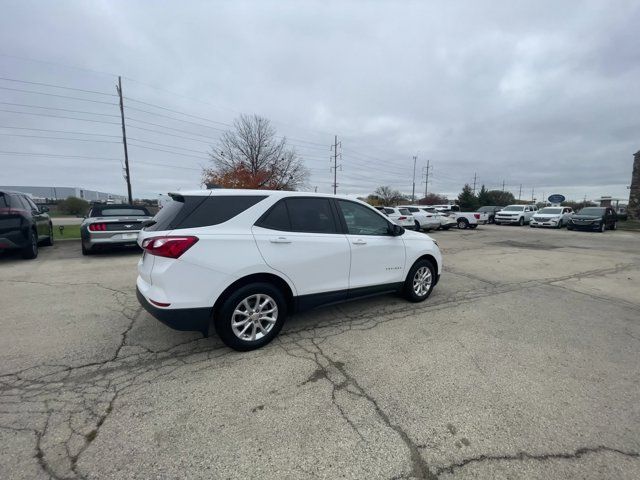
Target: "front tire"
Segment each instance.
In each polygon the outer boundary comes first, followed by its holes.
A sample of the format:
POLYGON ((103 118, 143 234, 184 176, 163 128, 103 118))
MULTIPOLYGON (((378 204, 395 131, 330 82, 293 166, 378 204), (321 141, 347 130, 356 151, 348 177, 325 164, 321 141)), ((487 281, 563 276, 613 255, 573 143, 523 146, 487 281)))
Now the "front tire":
POLYGON ((48 238, 43 241, 42 244, 44 246, 53 246, 54 242, 54 240, 53 227, 51 223, 49 226, 49 233, 48 238))
POLYGON ((519 222, 518 220, 518 225, 521 226, 523 226, 525 222, 523 217, 520 217, 519 222))
POLYGON ((436 271, 434 266, 429 260, 424 259, 418 261, 413 265, 408 274, 403 288, 403 292, 406 299, 412 302, 421 302, 428 298, 434 288, 436 277, 436 271))
POLYGON ((606 231, 606 226, 604 221, 602 222, 601 223, 598 231, 601 233, 604 233, 605 229, 606 231))
POLYGON ((28 239, 27 240, 27 244, 22 250, 22 259, 35 259, 38 255, 38 247, 37 234, 34 230, 30 230, 28 239))
POLYGON ((468 222, 466 219, 462 218, 459 218, 457 222, 457 228, 460 229, 466 229, 468 226, 468 222))
POLYGON ((287 314, 287 304, 281 291, 273 285, 268 283, 253 283, 239 288, 225 299, 213 321, 215 330, 225 345, 237 351, 247 351, 257 349, 267 344, 277 336, 285 321, 287 314))
POLYGON ((416 219, 415 224, 415 231, 419 232, 421 231, 421 227, 419 222, 416 219))

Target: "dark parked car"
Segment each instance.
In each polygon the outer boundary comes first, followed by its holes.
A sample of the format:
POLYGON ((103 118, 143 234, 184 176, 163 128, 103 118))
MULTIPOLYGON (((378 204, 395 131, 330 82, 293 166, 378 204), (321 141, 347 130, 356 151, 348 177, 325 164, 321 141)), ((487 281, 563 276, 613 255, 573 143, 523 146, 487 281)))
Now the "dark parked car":
POLYGON ((484 207, 480 207, 477 211, 481 213, 487 213, 488 217, 487 223, 495 223, 495 214, 503 208, 499 206, 482 206, 484 207))
POLYGON ((32 259, 38 256, 38 244, 47 245, 53 245, 53 229, 47 207, 38 207, 26 194, 8 191, 0 191, 0 250, 21 249, 23 259, 32 259))
POLYGON ((142 227, 143 222, 151 220, 152 216, 144 206, 120 204, 107 204, 105 205, 93 205, 81 225, 81 246, 83 255, 89 255, 99 248, 117 246, 136 246, 138 234, 142 227))
POLYGON ((567 225, 568 230, 579 229, 591 230, 603 232, 607 229, 615 230, 617 225, 617 216, 612 207, 585 207, 571 217, 567 225))

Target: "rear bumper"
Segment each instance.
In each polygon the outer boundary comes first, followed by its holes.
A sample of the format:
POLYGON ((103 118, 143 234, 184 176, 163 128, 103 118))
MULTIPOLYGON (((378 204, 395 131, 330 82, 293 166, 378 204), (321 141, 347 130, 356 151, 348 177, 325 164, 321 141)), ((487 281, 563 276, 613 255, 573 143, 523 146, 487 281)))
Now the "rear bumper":
POLYGON ((150 303, 136 286, 136 292, 137 298, 142 307, 154 317, 161 322, 173 329, 181 331, 197 331, 202 332, 207 337, 211 318, 212 309, 207 307, 199 308, 170 309, 157 307, 150 303))

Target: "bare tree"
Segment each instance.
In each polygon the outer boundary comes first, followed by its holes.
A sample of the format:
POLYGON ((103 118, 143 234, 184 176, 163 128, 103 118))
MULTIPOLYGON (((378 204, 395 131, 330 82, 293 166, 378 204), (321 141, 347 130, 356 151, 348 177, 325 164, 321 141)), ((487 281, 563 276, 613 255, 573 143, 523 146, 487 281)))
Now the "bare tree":
POLYGON ((268 119, 255 115, 242 115, 234 121, 233 129, 223 133, 220 139, 209 155, 213 166, 203 170, 203 183, 208 185, 213 184, 226 188, 253 188, 260 189, 293 190, 302 188, 306 183, 309 173, 305 167, 302 159, 293 148, 288 146, 285 137, 277 137, 276 132, 268 119))
POLYGON ((380 186, 375 190, 374 195, 378 197, 383 205, 390 206, 394 206, 405 201, 406 201, 406 197, 402 195, 402 193, 397 190, 393 190, 390 186, 380 186))

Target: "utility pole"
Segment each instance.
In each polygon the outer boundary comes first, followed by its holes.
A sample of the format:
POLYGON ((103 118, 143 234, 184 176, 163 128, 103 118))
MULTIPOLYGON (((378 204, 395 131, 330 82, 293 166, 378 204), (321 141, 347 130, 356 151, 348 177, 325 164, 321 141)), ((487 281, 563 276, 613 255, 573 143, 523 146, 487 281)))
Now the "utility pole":
POLYGON ((428 192, 428 188, 429 176, 430 172, 433 168, 434 167, 430 167, 430 160, 427 160, 427 166, 423 168, 423 174, 425 177, 425 191, 424 195, 426 199, 428 192))
POLYGON ((118 80, 118 84, 116 87, 118 93, 119 99, 119 103, 121 115, 121 119, 123 140, 125 161, 126 180, 127 184, 128 200, 129 204, 133 204, 132 194, 129 165, 125 122, 123 100, 122 86, 121 82, 121 78, 119 75, 118 80))
POLYGON ((415 177, 416 167, 417 155, 414 155, 413 158, 413 174, 412 193, 412 203, 415 203, 415 177))
POLYGON ((532 191, 531 198, 532 204, 534 201, 534 189, 532 186, 532 191))
POLYGON ((503 180, 502 185, 502 190, 504 193, 505 189, 505 180, 503 180))
POLYGON ((473 189, 473 193, 475 196, 476 188, 476 184, 477 176, 476 172, 474 172, 473 189))
POLYGON ((522 188, 522 184, 520 184, 519 190, 519 194, 518 198, 519 202, 521 200, 522 188))
POLYGON ((334 176, 333 186, 333 190, 334 196, 337 192, 337 169, 342 166, 337 164, 338 152, 338 147, 341 146, 341 142, 338 142, 337 135, 335 135, 334 142, 331 148, 333 149, 333 160, 334 166, 329 170, 333 170, 334 176))

